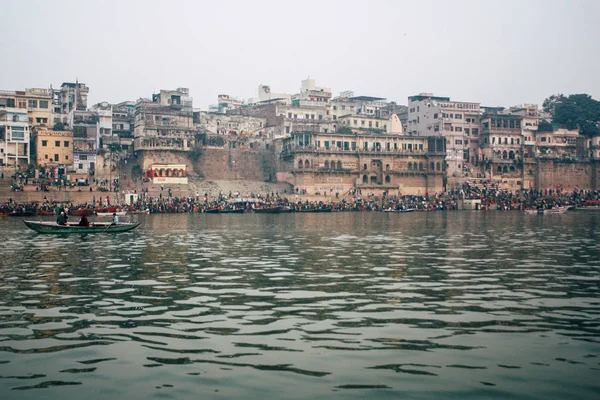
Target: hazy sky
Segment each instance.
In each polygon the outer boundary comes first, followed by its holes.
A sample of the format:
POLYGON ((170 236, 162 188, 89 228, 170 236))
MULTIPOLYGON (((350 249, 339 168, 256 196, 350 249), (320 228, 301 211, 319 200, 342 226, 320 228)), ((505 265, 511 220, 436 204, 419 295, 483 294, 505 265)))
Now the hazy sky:
POLYGON ((205 109, 222 93, 241 98, 256 97, 258 84, 269 84, 273 92, 296 93, 302 80, 309 76, 315 79, 318 86, 331 87, 335 95, 344 90, 353 90, 356 95, 380 96, 402 104, 407 104, 407 96, 427 92, 457 100, 478 101, 485 105, 513 105, 521 103, 539 103, 553 93, 588 93, 600 100, 600 0, 522 0, 302 1, 169 1, 165 0, 43 1, 18 0, 2 2, 3 21, 0 27, 0 89, 17 90, 32 87, 60 86, 61 82, 79 80, 90 86, 89 105, 102 101, 117 102, 147 97, 161 89, 189 87, 195 107, 205 109))

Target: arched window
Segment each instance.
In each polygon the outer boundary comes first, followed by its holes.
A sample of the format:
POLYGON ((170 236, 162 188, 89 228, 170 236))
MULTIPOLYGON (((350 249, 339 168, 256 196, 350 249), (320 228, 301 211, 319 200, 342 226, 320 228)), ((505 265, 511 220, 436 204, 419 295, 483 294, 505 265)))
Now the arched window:
POLYGON ((533 170, 530 169, 528 172, 529 172, 529 175, 533 175, 533 170))
POLYGON ((412 162, 409 162, 408 165, 408 170, 412 170, 412 162))
POLYGON ((503 172, 506 173, 508 172, 508 167, 506 166, 503 167, 503 172))
POLYGON ((342 169, 342 163, 343 162, 339 161, 337 163, 337 169, 342 169))
POLYGON ((336 165, 336 162, 333 160, 331 160, 330 164, 332 169, 335 169, 336 165))
POLYGON ((300 160, 298 162, 298 168, 301 169, 303 168, 303 162, 304 161, 300 160))
POLYGON ((390 169, 390 165, 388 164, 386 164, 386 171, 389 171, 390 169))
POLYGON ((502 167, 500 166, 498 166, 498 172, 501 173, 502 173, 502 167))
POLYGON ((504 150, 502 154, 502 158, 505 159, 509 158, 508 157, 508 154, 506 150, 504 150))
POLYGON ((435 166, 434 162, 431 162, 430 166, 430 170, 433 171, 435 170, 435 166))
POLYGON ((419 170, 422 171, 423 169, 423 164, 421 161, 419 164, 419 170))
POLYGON ((310 168, 310 162, 309 160, 305 160, 305 168, 308 169, 310 168))
POLYGON ((389 175, 386 175, 385 177, 385 181, 386 183, 390 183, 391 181, 391 179, 389 175))
POLYGON ((511 150, 509 153, 509 159, 515 159, 515 152, 511 150))
POLYGON ((362 178, 363 183, 368 183, 368 177, 367 175, 363 175, 363 180, 362 178))
POLYGON ((437 162, 436 166, 436 170, 439 171, 441 170, 441 167, 440 162, 437 162))
POLYGON ((376 176, 372 176, 371 175, 370 180, 372 184, 376 184, 377 182, 377 178, 376 176))
POLYGON ((510 166, 510 172, 515 172, 515 167, 514 166, 510 166))
POLYGON ((363 167, 364 170, 367 170, 367 164, 364 164, 363 167))
POLYGON ((324 168, 329 168, 329 162, 330 161, 326 160, 324 166, 326 167, 324 168))

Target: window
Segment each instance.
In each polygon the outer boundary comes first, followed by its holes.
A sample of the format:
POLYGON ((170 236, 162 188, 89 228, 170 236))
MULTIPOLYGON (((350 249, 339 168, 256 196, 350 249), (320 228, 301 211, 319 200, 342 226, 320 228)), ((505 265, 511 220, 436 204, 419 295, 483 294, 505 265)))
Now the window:
POLYGON ((83 169, 83 164, 81 163, 80 162, 79 167, 80 170, 83 169))
POLYGON ((24 141, 25 139, 25 128, 23 127, 19 127, 13 126, 11 129, 11 140, 24 141))
POLYGON ((65 160, 68 160, 69 158, 69 156, 67 155, 65 155, 65 160))
POLYGON ((69 142, 68 141, 64 141, 64 147, 67 148, 69 147, 69 142))
POLYGON ((49 104, 47 100, 40 100, 39 103, 39 108, 42 108, 47 109, 49 104))
POLYGON ((37 108, 37 100, 28 100, 28 108, 37 108))
POLYGON ((342 106, 342 111, 345 111, 346 107, 347 106, 342 106))
POLYGON ((41 143, 42 147, 46 147, 48 142, 47 140, 42 140, 41 143))
POLYGON ((292 118, 292 113, 288 113, 288 118, 292 118))
POLYGON ((462 127, 455 127, 455 131, 460 132, 462 131, 462 127))
POLYGON ((336 109, 337 111, 337 107, 335 104, 333 107, 334 112, 336 109))
POLYGON ((455 119, 462 119, 462 114, 455 114, 455 119))
POLYGON ((80 161, 87 161, 87 155, 80 155, 79 158, 80 161))
POLYGON ((435 113, 433 117, 435 119, 439 118, 438 117, 438 113, 435 113))
POLYGON ((324 141, 325 148, 328 149, 329 149, 330 145, 330 142, 328 141, 324 141))
POLYGON ((46 159, 48 159, 48 154, 45 154, 44 157, 46 159))
POLYGON ((60 141, 55 141, 55 147, 60 147, 60 141))
POLYGON ((456 140, 455 143, 457 145, 462 145, 462 140, 456 140))
POLYGON ((470 133, 470 128, 464 128, 464 130, 465 134, 469 135, 470 133))
POLYGON ((479 131, 479 128, 474 128, 472 129, 472 133, 474 136, 478 135, 479 131))
POLYGON ((546 140, 547 138, 545 137, 541 137, 541 142, 546 142, 546 140))
POLYGON ((59 161, 59 154, 55 154, 54 157, 54 161, 57 162, 59 161))

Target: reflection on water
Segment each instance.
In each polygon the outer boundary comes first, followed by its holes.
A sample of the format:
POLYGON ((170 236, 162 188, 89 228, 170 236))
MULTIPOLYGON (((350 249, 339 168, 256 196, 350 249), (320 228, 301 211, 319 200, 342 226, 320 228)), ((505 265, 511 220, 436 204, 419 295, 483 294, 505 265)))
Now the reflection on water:
POLYGON ((600 390, 600 300, 600 241, 596 226, 600 215, 525 216, 519 213, 449 213, 372 213, 257 215, 154 215, 137 217, 142 223, 137 230, 122 234, 75 236, 45 236, 29 231, 19 219, 0 221, 1 258, 0 281, 0 397, 5 398, 197 398, 425 398, 446 397, 594 398, 600 390))

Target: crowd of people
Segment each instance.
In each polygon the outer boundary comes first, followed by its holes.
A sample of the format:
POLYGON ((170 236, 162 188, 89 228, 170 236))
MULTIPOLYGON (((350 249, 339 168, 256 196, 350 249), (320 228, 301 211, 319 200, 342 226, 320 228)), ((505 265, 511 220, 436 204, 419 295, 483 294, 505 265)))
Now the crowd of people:
MULTIPOLYGON (((302 196, 301 192, 283 193, 248 193, 243 195, 238 192, 220 193, 216 194, 206 193, 202 196, 196 192, 196 196, 180 197, 173 197, 171 193, 167 196, 151 196, 146 192, 141 193, 137 201, 131 204, 111 204, 109 197, 94 197, 91 203, 59 205, 72 212, 81 209, 87 209, 99 212, 118 210, 133 213, 187 213, 249 211, 256 208, 271 207, 278 207, 286 211, 297 211, 321 209, 331 209, 331 211, 427 211, 458 210, 462 200, 479 200, 483 210, 517 210, 551 208, 564 206, 581 207, 588 201, 600 201, 600 191, 579 189, 567 191, 561 189, 509 191, 500 189, 492 184, 488 185, 471 185, 467 183, 453 190, 437 194, 412 195, 404 196, 385 193, 381 196, 376 196, 371 193, 364 195, 358 190, 349 191, 345 196, 332 196, 317 200, 302 196)), ((41 203, 18 204, 12 201, 0 205, 0 214, 18 213, 56 215, 57 205, 47 200, 41 203)))

